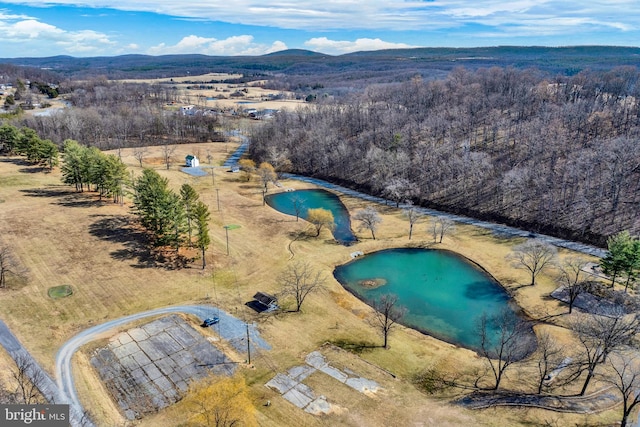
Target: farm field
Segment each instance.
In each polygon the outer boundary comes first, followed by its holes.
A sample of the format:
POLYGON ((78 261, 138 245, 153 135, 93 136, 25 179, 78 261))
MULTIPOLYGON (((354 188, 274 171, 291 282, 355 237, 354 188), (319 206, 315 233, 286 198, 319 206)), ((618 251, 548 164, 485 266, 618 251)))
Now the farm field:
MULTIPOLYGON (((250 386, 260 425, 269 426, 292 425, 437 425, 444 426, 477 425, 486 426, 595 423, 608 424, 617 416, 613 411, 588 416, 554 413, 533 409, 494 409, 474 412, 449 403, 454 394, 430 396, 419 392, 410 382, 412 375, 429 367, 449 371, 479 369, 482 361, 476 354, 403 327, 390 336, 391 349, 373 348, 356 355, 326 343, 361 342, 379 345, 381 339, 366 320, 371 309, 341 287, 331 274, 335 266, 349 261, 351 251, 369 252, 398 246, 440 247, 458 252, 482 266, 514 294, 515 301, 533 318, 558 315, 557 324, 567 324, 566 307, 546 297, 556 286, 550 274, 542 276, 535 287, 520 287, 528 281, 527 273, 512 268, 504 258, 519 240, 494 236, 487 230, 460 225, 439 244, 432 244, 426 218, 414 227, 414 239, 408 241, 408 224, 399 210, 389 206, 376 206, 384 219, 374 241, 368 232, 359 233, 360 242, 350 248, 336 244, 326 229, 319 237, 292 241, 294 233, 306 229, 308 224, 277 212, 262 203, 262 193, 258 181, 247 181, 219 166, 238 143, 210 143, 177 145, 169 171, 162 161, 161 147, 150 147, 142 166, 155 168, 176 191, 184 183, 192 184, 211 211, 210 225, 212 244, 207 254, 207 268, 203 270, 198 260, 183 269, 169 269, 153 263, 146 250, 143 236, 132 215, 130 200, 122 205, 99 199, 93 192, 80 193, 61 183, 59 169, 46 174, 14 157, 0 158, 0 240, 12 249, 28 273, 26 282, 0 292, 0 316, 38 360, 52 374, 57 349, 80 330, 115 318, 154 308, 178 304, 211 303, 244 320, 257 323, 263 337, 269 342, 273 349, 252 355, 252 365, 241 364, 240 371, 250 386), (310 384, 337 406, 335 412, 317 417, 297 408, 263 385, 274 376, 304 362, 305 355, 317 350, 322 350, 334 366, 354 371, 380 384, 383 389, 371 395, 361 395, 322 376, 309 377, 310 384), (301 312, 259 316, 245 305, 257 291, 277 294, 280 290, 276 277, 289 263, 304 260, 327 277, 325 293, 310 295, 301 312), (203 159, 211 154, 214 176, 194 177, 179 171, 185 156, 196 153, 203 159), (74 295, 54 300, 46 296, 49 287, 71 285, 74 295), (228 254, 224 224, 241 226, 228 232, 228 254)), ((76 357, 77 386, 84 405, 93 412, 99 425, 116 425, 125 422, 101 387, 95 387, 96 378, 86 359, 91 347, 76 357)), ((136 423, 142 426, 173 426, 185 419, 185 409, 180 403, 136 423)), ((131 150, 123 149, 120 155, 135 176, 142 172, 131 150)), ((368 202, 348 197, 341 198, 351 213, 367 206, 368 202)), ((505 385, 527 381, 527 371, 508 372, 505 385)), ((561 328, 540 326, 569 345, 570 339, 561 328)), ((310 188, 309 184, 283 180, 282 188, 310 188)), ((9 362, 0 352, 0 371, 5 371, 9 362)))
POLYGON ((260 87, 265 81, 258 80, 245 83, 225 83, 224 80, 241 78, 241 74, 208 73, 209 74, 180 77, 149 79, 130 79, 120 80, 121 82, 169 85, 176 88, 180 94, 180 101, 185 104, 194 104, 204 108, 213 108, 221 110, 227 110, 234 109, 241 110, 249 108, 261 109, 295 109, 303 105, 308 105, 302 100, 297 100, 292 92, 279 91, 260 87))

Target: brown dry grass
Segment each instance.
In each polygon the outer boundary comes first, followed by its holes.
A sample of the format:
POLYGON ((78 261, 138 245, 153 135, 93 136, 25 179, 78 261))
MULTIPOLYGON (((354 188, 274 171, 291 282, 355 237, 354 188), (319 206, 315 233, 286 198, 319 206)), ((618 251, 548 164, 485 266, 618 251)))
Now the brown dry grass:
MULTIPOLYGON (((346 410, 328 417, 315 417, 297 409, 263 386, 276 373, 302 363, 305 355, 331 340, 363 340, 379 344, 380 338, 363 320, 371 309, 342 288, 332 275, 333 267, 350 260, 349 254, 357 249, 366 252, 407 245, 432 246, 425 221, 414 227, 414 240, 407 240, 407 222, 396 208, 379 206, 384 220, 374 241, 364 232, 359 243, 351 247, 336 245, 326 231, 318 237, 292 243, 293 259, 305 259, 328 277, 326 293, 309 296, 302 313, 257 316, 243 304, 257 291, 279 292, 275 278, 291 261, 291 233, 307 228, 304 222, 279 213, 262 204, 258 183, 241 181, 239 175, 216 168, 216 193, 210 177, 194 178, 183 173, 177 168, 187 154, 198 152, 205 159, 207 150, 214 156, 214 164, 220 164, 234 145, 221 143, 179 145, 173 155, 177 164, 167 171, 162 164, 161 147, 150 148, 145 164, 168 178, 176 191, 185 181, 195 187, 212 212, 211 227, 212 242, 206 271, 197 262, 187 269, 175 270, 147 266, 145 244, 131 216, 130 207, 97 200, 94 193, 77 193, 60 183, 59 171, 48 174, 36 172, 17 158, 0 158, 0 241, 10 246, 29 271, 29 284, 0 293, 0 310, 2 318, 48 371, 52 372, 55 355, 61 344, 86 327, 125 315, 162 306, 209 301, 242 318, 258 322, 262 334, 274 349, 253 354, 254 369, 242 369, 253 391, 261 425, 399 425, 393 420, 401 420, 403 425, 530 425, 558 419, 563 426, 584 421, 582 417, 531 410, 501 409, 473 412, 451 405, 446 399, 424 396, 408 382, 412 374, 426 367, 437 366, 444 370, 468 369, 481 363, 476 354, 402 327, 390 337, 391 349, 373 349, 358 356, 341 353, 335 356, 337 363, 356 366, 386 389, 377 398, 366 398, 317 378, 318 388, 326 391, 328 399, 346 410), (49 286, 72 284, 74 295, 54 301, 46 296, 49 286), (239 224, 241 228, 229 231, 230 256, 226 256, 225 224, 239 224), (269 408, 261 405, 269 398, 273 403, 269 408), (217 211, 217 195, 222 209, 217 211), (398 376, 393 380, 386 371, 398 376)), ((535 287, 519 287, 529 279, 524 272, 511 268, 503 259, 518 239, 500 239, 485 230, 461 225, 437 247, 453 250, 478 263, 513 293, 516 301, 534 318, 564 313, 566 308, 544 297, 555 287, 551 275, 543 276, 535 287)), ((75 365, 78 371, 78 388, 86 406, 93 409, 104 426, 119 421, 117 412, 106 398, 84 357, 78 358, 75 365)), ((138 424, 152 426, 171 426, 183 419, 179 404, 138 424)), ((122 150, 123 160, 137 175, 141 172, 130 150, 122 150)), ((351 213, 368 205, 360 199, 342 198, 351 213)), ((306 183, 284 182, 284 187, 311 188, 306 183)), ((596 421, 611 420, 611 413, 589 418, 596 421)), ((515 371, 506 380, 515 383, 522 380, 515 371)))
POLYGON ((123 79, 117 81, 124 82, 137 83, 160 84, 180 83, 191 82, 199 82, 203 83, 224 81, 223 80, 242 78, 242 74, 216 73, 206 73, 208 74, 176 77, 151 79, 123 79))
POLYGON ((263 81, 255 81, 239 84, 221 83, 225 80, 242 77, 240 74, 208 73, 203 75, 153 79, 128 79, 119 81, 126 82, 155 84, 153 83, 168 84, 178 89, 180 102, 187 104, 196 104, 205 108, 228 109, 243 109, 247 108, 266 109, 288 109, 293 110, 302 105, 308 105, 304 101, 295 100, 292 92, 280 91, 262 88, 263 81), (203 89, 195 89, 192 82, 200 82, 211 88, 203 89), (278 100, 269 100, 273 95, 283 95, 288 99, 278 100), (241 91, 245 95, 239 98, 229 96, 236 91, 241 91), (207 100, 207 98, 219 98, 215 100, 207 100), (251 102, 251 104, 242 104, 242 102, 251 102))

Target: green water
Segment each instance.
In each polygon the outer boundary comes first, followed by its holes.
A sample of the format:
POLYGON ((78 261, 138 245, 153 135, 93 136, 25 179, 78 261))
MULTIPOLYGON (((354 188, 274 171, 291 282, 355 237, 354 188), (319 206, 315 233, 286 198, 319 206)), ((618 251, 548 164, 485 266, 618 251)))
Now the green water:
POLYGON ((334 271, 335 277, 344 287, 369 304, 384 294, 395 294, 398 298, 398 305, 406 307, 408 311, 401 323, 407 326, 451 343, 475 350, 479 349, 478 319, 484 311, 488 316, 500 314, 506 307, 513 316, 518 316, 511 308, 509 303, 510 299, 502 287, 484 271, 463 257, 447 251, 403 248, 386 250, 367 255, 338 267, 334 271), (361 285, 362 281, 376 279, 386 281, 385 285, 373 289, 361 285))
POLYGON ((295 202, 302 206, 300 213, 300 217, 304 219, 307 215, 309 209, 323 208, 331 211, 333 215, 336 227, 333 231, 334 238, 340 243, 346 245, 354 244, 357 240, 351 229, 349 212, 341 201, 339 197, 328 191, 320 189, 314 189, 310 190, 300 190, 289 192, 284 192, 268 195, 265 198, 266 203, 273 208, 283 213, 296 216, 295 202))

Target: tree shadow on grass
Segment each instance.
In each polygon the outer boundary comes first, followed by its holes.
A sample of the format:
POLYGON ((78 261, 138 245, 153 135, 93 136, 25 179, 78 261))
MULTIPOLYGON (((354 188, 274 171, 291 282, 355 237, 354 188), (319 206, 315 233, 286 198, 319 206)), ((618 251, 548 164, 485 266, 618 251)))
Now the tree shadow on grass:
POLYGON ((159 262, 155 253, 150 250, 150 243, 146 234, 131 217, 125 216, 91 215, 97 220, 89 226, 89 233, 105 241, 121 244, 124 248, 113 251, 109 254, 116 260, 133 260, 136 262, 132 266, 138 268, 150 268, 157 267, 159 262))
POLYGON ((41 171, 41 166, 36 165, 28 161, 23 157, 4 157, 0 156, 0 162, 5 163, 9 163, 13 164, 17 166, 22 166, 29 167, 24 169, 20 169, 20 172, 32 173, 41 171))
POLYGON ((101 202, 99 199, 95 198, 93 194, 81 193, 65 186, 50 186, 50 187, 19 190, 30 197, 37 197, 57 199, 54 203, 66 207, 84 207, 97 206, 102 204, 107 201, 104 198, 101 202))
POLYGON ((365 352, 371 351, 377 348, 381 348, 381 346, 372 342, 364 340, 353 340, 345 338, 337 338, 330 341, 331 344, 344 350, 357 354, 361 354, 365 352))

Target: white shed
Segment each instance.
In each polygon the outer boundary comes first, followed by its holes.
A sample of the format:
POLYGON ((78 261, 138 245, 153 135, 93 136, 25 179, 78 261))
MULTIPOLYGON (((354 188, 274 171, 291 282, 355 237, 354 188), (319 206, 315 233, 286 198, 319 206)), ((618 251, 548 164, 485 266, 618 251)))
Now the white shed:
POLYGON ((195 167, 199 166, 199 161, 197 157, 193 155, 187 155, 185 159, 185 163, 187 167, 195 167))

